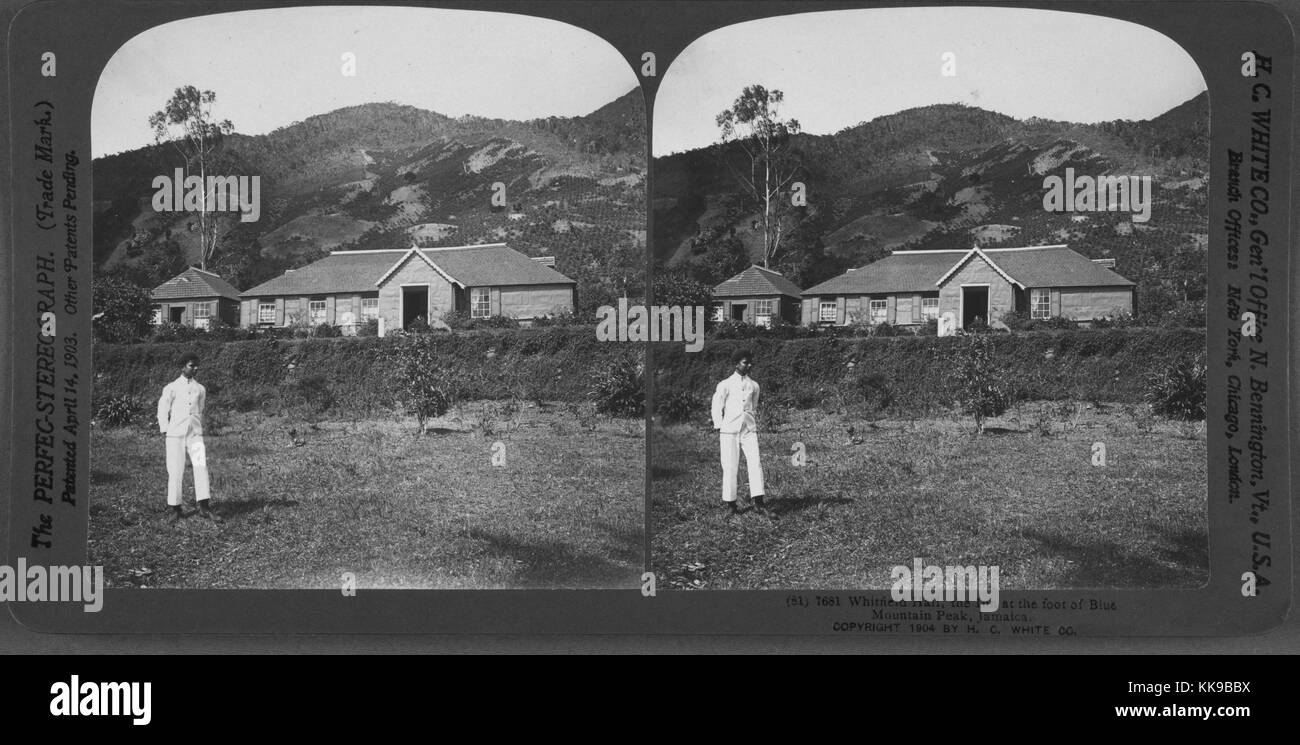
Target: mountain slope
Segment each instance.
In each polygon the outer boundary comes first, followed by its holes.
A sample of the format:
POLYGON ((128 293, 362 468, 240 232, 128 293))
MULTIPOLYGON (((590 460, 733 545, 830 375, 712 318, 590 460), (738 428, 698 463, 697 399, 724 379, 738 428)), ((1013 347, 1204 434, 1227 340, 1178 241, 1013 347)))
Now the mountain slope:
MULTIPOLYGON (((789 217, 791 229, 775 266, 804 288, 887 254, 889 250, 1067 243, 1088 257, 1116 257, 1120 273, 1139 283, 1140 295, 1163 308, 1203 300, 1208 227, 1206 193, 1208 170, 1208 97, 1204 93, 1153 119, 1083 124, 1036 119, 1024 120, 962 105, 933 105, 884 116, 829 135, 798 135, 791 143, 807 188, 808 208, 789 217), (1153 196, 1149 222, 1134 221, 1127 212, 1073 214, 1043 210, 1044 177, 1064 174, 1068 168, 1078 174, 1151 176, 1153 196)), ((702 149, 655 159, 655 259, 660 265, 679 268, 712 285, 764 254, 758 207, 746 200, 721 159, 730 153, 702 149)))
MULTIPOLYGON (((513 121, 472 117, 455 118, 394 103, 365 104, 318 115, 260 136, 230 135, 212 172, 261 178, 261 217, 256 223, 240 223, 235 212, 221 216, 222 245, 211 267, 238 287, 247 287, 319 257, 328 250, 463 244, 504 240, 528 254, 557 256, 557 268, 578 280, 584 296, 579 305, 615 295, 644 276, 645 214, 645 116, 642 94, 638 88, 583 117, 513 121), (504 186, 504 204, 493 203, 501 191, 504 186)), ((196 213, 155 213, 151 207, 153 177, 170 173, 183 162, 175 149, 163 144, 95 160, 95 264, 102 270, 120 273, 144 285, 156 284, 182 266, 199 261, 196 213)))

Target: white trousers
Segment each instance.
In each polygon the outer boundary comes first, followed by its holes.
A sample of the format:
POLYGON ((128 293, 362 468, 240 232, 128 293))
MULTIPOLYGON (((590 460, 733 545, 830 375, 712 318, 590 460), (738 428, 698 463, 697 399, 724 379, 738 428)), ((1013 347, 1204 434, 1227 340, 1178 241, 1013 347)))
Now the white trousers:
POLYGON ((206 462, 205 446, 202 435, 191 434, 180 436, 166 436, 166 463, 168 474, 168 483, 167 502, 169 506, 177 506, 182 504, 181 494, 187 452, 192 467, 195 490, 196 501, 203 501, 209 499, 209 478, 206 462))
POLYGON ((752 429, 738 433, 720 433, 721 466, 723 470, 722 493, 724 502, 734 502, 737 498, 737 483, 739 459, 742 449, 744 453, 747 469, 750 497, 764 494, 763 474, 760 459, 757 432, 752 429))

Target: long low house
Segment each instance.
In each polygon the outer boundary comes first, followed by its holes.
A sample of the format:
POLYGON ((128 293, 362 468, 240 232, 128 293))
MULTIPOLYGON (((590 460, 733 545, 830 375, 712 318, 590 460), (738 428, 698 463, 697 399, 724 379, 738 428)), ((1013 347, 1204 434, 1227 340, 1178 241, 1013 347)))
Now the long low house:
POLYGON ((151 297, 155 306, 154 324, 167 322, 207 329, 215 322, 237 326, 240 312, 240 292, 217 275, 196 267, 191 267, 152 290, 151 297))
POLYGON ((733 320, 768 328, 776 318, 791 324, 798 324, 800 316, 800 289, 778 272, 756 265, 751 266, 716 286, 713 291, 713 320, 718 321, 733 320))
POLYGON ((381 329, 405 329, 419 318, 436 327, 447 311, 465 311, 474 319, 505 315, 527 323, 542 316, 573 312, 576 282, 555 270, 553 257, 530 258, 502 243, 471 246, 364 251, 336 251, 313 263, 288 272, 240 294, 242 326, 338 325, 347 333, 371 319, 380 319, 381 329))
POLYGON ((802 318, 804 325, 864 323, 915 326, 951 312, 958 328, 964 328, 979 318, 997 327, 1003 315, 1012 310, 1022 312, 1037 320, 1059 316, 1081 321, 1132 313, 1134 283, 1113 271, 1114 259, 1089 259, 1061 244, 1016 248, 910 251, 898 251, 866 266, 850 271, 803 291, 802 318))

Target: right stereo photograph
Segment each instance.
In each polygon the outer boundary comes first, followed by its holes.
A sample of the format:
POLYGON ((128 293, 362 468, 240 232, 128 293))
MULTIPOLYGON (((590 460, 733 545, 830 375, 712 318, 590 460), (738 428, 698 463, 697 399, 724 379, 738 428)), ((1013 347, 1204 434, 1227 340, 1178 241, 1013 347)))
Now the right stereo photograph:
POLYGON ((970 566, 1004 590, 1084 588, 1194 588, 1207 583, 1206 296, 1210 106, 1205 79, 1191 56, 1169 38, 1142 25, 1084 14, 1012 8, 947 7, 818 12, 747 22, 697 38, 666 70, 654 104, 652 261, 656 298, 687 297, 709 308, 702 350, 664 344, 654 349, 651 478, 652 568, 665 590, 890 589, 901 567, 970 566))

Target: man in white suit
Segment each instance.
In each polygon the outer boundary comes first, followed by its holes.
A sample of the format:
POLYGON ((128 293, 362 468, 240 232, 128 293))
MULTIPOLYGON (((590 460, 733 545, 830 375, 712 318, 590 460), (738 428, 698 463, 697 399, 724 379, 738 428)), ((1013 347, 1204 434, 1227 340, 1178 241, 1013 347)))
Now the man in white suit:
POLYGON ((718 384, 712 400, 712 420, 714 428, 720 432, 721 461, 723 472, 722 493, 729 515, 739 514, 737 507, 737 488, 739 457, 743 450, 746 462, 750 494, 756 511, 768 515, 764 502, 764 485, 757 433, 757 411, 760 387, 748 374, 752 366, 752 354, 747 350, 739 350, 731 357, 736 369, 732 375, 718 384))
POLYGON ((183 517, 181 492, 187 454, 192 467, 196 501, 201 515, 214 522, 222 521, 210 508, 209 480, 203 436, 203 416, 206 393, 205 387, 194 379, 199 366, 199 357, 193 353, 187 353, 181 359, 182 370, 180 377, 165 387, 159 400, 157 414, 160 431, 166 436, 166 461, 168 476, 167 502, 172 509, 172 520, 183 517))

